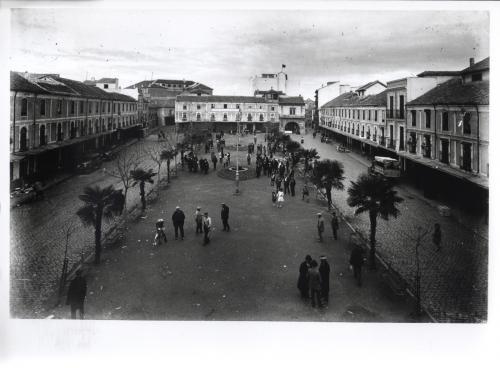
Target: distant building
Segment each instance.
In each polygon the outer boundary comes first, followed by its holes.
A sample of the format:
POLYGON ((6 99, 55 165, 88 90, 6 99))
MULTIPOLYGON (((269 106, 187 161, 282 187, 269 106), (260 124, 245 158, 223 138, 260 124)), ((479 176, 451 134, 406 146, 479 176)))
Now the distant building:
POLYGON ((40 74, 11 72, 10 99, 11 108, 10 119, 10 146, 11 158, 10 171, 11 181, 16 183, 44 179, 61 170, 71 170, 87 155, 98 150, 105 149, 121 142, 124 138, 136 136, 138 132, 137 101, 128 96, 116 93, 110 93, 91 85, 61 77, 57 74, 40 74))
POLYGON ((140 121, 145 125, 151 127, 170 125, 175 124, 175 100, 177 96, 182 95, 202 96, 207 95, 212 95, 213 89, 203 84, 191 81, 179 80, 155 79, 157 80, 146 80, 127 87, 125 90, 132 89, 137 89, 138 93, 138 105, 140 121))
POLYGON ((284 71, 286 66, 284 64, 281 71, 277 73, 257 75, 251 78, 251 93, 255 93, 255 91, 262 91, 271 90, 279 91, 286 95, 287 91, 287 84, 288 76, 284 71))

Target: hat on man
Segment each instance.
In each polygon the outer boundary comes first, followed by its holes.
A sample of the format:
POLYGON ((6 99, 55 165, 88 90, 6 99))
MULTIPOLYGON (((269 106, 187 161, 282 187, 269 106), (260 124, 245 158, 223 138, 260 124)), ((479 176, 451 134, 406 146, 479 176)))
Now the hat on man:
POLYGON ((208 215, 208 212, 205 212, 204 215, 208 215))
POLYGON ((180 209, 180 207, 178 206, 176 206, 176 209, 180 209))
POLYGON ((327 260, 327 257, 323 255, 321 257, 320 255, 320 260, 327 260))
POLYGON ((322 216, 322 213, 320 212, 316 214, 319 216, 322 216))
POLYGON ((197 209, 200 210, 202 208, 198 206, 197 209))

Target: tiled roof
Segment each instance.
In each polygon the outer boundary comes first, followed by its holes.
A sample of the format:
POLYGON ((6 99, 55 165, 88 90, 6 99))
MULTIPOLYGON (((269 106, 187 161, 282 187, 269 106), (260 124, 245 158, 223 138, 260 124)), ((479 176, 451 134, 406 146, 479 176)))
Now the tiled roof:
POLYGON ((459 105, 465 105, 469 104, 480 105, 489 105, 489 81, 483 81, 473 82, 467 83, 463 83, 461 78, 453 78, 432 89, 418 98, 407 103, 408 106, 413 105, 431 105, 436 104, 459 105))
POLYGON ((279 95, 284 95, 284 93, 283 92, 278 90, 271 89, 269 90, 256 90, 254 91, 254 95, 259 94, 266 94, 275 93, 279 95))
POLYGON ((351 106, 359 101, 359 96, 354 92, 349 92, 342 94, 332 100, 328 102, 322 106, 320 107, 323 108, 338 107, 351 106))
POLYGON ((425 71, 417 75, 417 77, 438 76, 460 76, 462 72, 458 71, 425 71))
POLYGON ((377 80, 368 83, 362 86, 357 89, 356 88, 356 92, 360 91, 365 90, 376 84, 380 84, 385 87, 387 86, 383 83, 377 80))
POLYGON ((387 102, 387 91, 383 91, 378 94, 374 95, 369 95, 359 101, 356 105, 363 106, 386 106, 387 102))
POLYGON ((126 87, 127 89, 144 88, 169 88, 161 85, 163 84, 168 85, 176 84, 174 85, 184 85, 186 89, 193 88, 201 88, 205 89, 214 90, 206 85, 188 80, 181 80, 155 79, 157 80, 145 80, 130 86, 126 87))
POLYGON ((98 80, 97 79, 96 83, 117 83, 118 78, 102 78, 98 80))
MULTIPOLYGON (((43 94, 49 94, 71 96, 79 96, 89 98, 94 98, 112 100, 137 101, 131 97, 117 93, 108 93, 94 86, 85 84, 82 82, 59 77, 58 75, 46 75, 50 77, 50 80, 46 81, 42 79, 37 79, 28 80, 18 73, 14 72, 11 72, 11 90, 16 91, 22 91, 43 94)), ((44 75, 39 75, 33 74, 30 76, 38 76, 42 78, 44 75)))
POLYGON ((245 96, 225 96, 219 95, 197 96, 179 95, 176 99, 177 102, 218 102, 225 103, 223 102, 232 103, 264 103, 267 101, 263 97, 245 96))
POLYGON ((483 60, 461 71, 463 72, 460 73, 465 74, 479 71, 488 70, 489 68, 489 62, 490 58, 488 57, 483 60))
POLYGON ((278 100, 279 105, 280 104, 293 105, 304 105, 305 103, 302 96, 296 96, 286 97, 280 96, 278 100))
POLYGON ((10 90, 13 91, 27 92, 36 93, 45 93, 47 92, 35 84, 32 83, 15 72, 10 72, 10 90))

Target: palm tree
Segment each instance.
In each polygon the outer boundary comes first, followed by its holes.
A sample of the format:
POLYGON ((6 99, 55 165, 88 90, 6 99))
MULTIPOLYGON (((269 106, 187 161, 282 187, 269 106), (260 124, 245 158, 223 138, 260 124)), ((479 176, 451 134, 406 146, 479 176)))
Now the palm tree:
POLYGON ((314 148, 310 149, 306 149, 304 148, 299 151, 300 156, 305 158, 304 159, 304 177, 309 170, 310 161, 313 160, 319 159, 320 157, 316 149, 314 148))
POLYGON ((300 159, 300 155, 296 154, 300 151, 301 147, 300 143, 299 143, 295 141, 291 141, 286 144, 286 148, 288 152, 290 152, 292 160, 292 167, 293 167, 297 164, 300 159))
POLYGON ((344 171, 343 164, 336 160, 323 160, 315 163, 311 180, 318 188, 325 188, 329 207, 332 203, 331 194, 331 189, 343 190, 344 188, 343 180, 345 179, 344 175, 344 171))
POLYGON ((135 170, 131 171, 131 175, 134 181, 133 187, 138 183, 139 183, 141 201, 142 205, 143 212, 146 208, 146 204, 145 185, 146 182, 153 184, 154 182, 153 177, 158 174, 155 174, 151 168, 147 171, 144 170, 140 168, 135 170))
POLYGON ((101 245, 102 223, 102 219, 109 220, 123 211, 123 195, 120 191, 116 191, 112 185, 103 188, 96 186, 92 187, 88 186, 84 188, 83 194, 79 195, 79 199, 83 201, 84 205, 75 212, 79 217, 85 226, 93 226, 95 230, 95 263, 100 264, 101 245))
POLYGON ((401 203, 404 199, 396 195, 397 191, 393 190, 393 184, 381 176, 375 175, 361 174, 355 183, 351 181, 351 186, 348 190, 348 198, 347 202, 349 206, 356 207, 355 215, 368 211, 370 222, 370 267, 375 270, 375 246, 376 242, 375 238, 376 234, 377 218, 380 217, 387 221, 390 215, 395 218, 401 213, 396 207, 397 203, 401 203))
POLYGON ((166 150, 162 151, 160 156, 162 160, 166 161, 167 163, 167 182, 170 182, 170 164, 172 159, 174 159, 177 154, 177 151, 173 149, 169 149, 171 150, 166 150))

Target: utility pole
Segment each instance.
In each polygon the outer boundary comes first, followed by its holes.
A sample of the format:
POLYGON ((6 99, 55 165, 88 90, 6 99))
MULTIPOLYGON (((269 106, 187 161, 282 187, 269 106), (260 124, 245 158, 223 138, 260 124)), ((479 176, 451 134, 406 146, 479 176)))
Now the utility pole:
POLYGON ((240 128, 239 124, 242 116, 241 108, 240 107, 236 117, 237 123, 237 139, 236 160, 236 171, 235 178, 236 184, 235 195, 239 195, 240 194, 239 185, 239 155, 240 135, 240 128))

